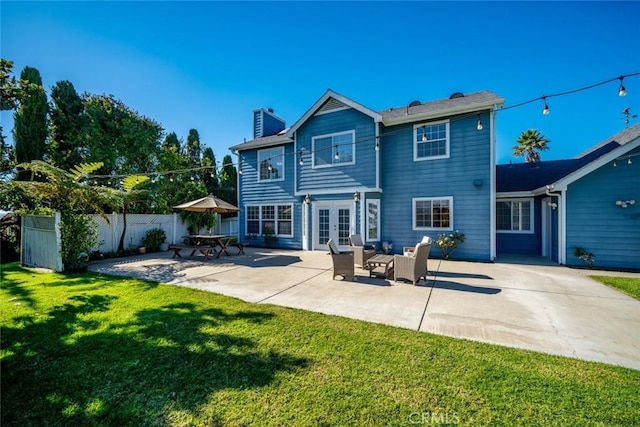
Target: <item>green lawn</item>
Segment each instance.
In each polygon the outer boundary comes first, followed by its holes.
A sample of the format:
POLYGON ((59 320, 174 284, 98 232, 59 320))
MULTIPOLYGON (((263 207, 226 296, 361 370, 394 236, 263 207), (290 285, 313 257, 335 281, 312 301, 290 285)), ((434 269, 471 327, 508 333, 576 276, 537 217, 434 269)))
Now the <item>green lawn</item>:
POLYGON ((269 305, 253 305, 228 297, 184 288, 94 274, 70 275, 31 272, 9 263, 2 266, 1 307, 1 426, 54 425, 202 425, 310 425, 378 426, 395 425, 530 425, 623 426, 640 425, 640 371, 518 350, 269 305))
POLYGON ((636 299, 640 300, 640 278, 620 277, 598 276, 588 276, 591 278, 604 284, 617 289, 630 296, 636 299))

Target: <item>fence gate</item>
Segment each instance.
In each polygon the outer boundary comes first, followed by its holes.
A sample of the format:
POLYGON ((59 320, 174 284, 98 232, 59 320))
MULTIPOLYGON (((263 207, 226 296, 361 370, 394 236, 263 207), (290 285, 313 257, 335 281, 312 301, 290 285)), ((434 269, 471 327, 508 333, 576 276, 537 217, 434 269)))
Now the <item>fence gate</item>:
POLYGON ((26 215, 23 220, 21 238, 21 264, 26 266, 46 268, 59 272, 63 270, 63 265, 61 255, 60 213, 56 213, 54 216, 26 215))

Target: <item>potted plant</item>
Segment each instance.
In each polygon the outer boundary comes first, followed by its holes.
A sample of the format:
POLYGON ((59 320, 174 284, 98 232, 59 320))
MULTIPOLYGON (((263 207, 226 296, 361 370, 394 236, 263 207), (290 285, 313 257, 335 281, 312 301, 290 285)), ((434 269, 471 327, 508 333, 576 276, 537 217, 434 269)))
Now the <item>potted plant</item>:
POLYGON ((155 228, 148 231, 142 240, 142 245, 151 252, 155 252, 159 250, 161 245, 166 239, 166 234, 163 230, 159 228, 155 228))

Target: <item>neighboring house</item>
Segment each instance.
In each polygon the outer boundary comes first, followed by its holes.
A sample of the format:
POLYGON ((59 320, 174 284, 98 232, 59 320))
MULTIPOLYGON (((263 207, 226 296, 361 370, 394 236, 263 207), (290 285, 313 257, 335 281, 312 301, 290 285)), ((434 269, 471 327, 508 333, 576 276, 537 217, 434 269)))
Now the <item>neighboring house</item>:
POLYGON ((640 269, 640 124, 628 128, 573 159, 497 166, 497 255, 510 253, 514 254, 541 255, 561 264, 576 265, 586 265, 573 255, 575 248, 579 247, 596 255, 594 267, 640 269))
MULTIPOLYGON (((343 250, 348 248, 350 233, 362 234, 364 242, 382 248, 384 243, 392 243, 394 252, 400 252, 403 246, 413 246, 426 234, 435 239, 439 234, 460 230, 467 238, 455 254, 461 258, 490 261, 496 256, 495 225, 495 112, 505 101, 495 94, 485 91, 464 95, 458 92, 447 99, 375 111, 329 89, 287 130, 283 121, 267 133, 257 128, 259 120, 273 124, 273 111, 261 109, 254 111, 254 139, 230 148, 238 156, 239 228, 240 236, 260 236, 270 229, 276 234, 278 247, 311 250, 327 250, 327 240, 332 237, 343 250)), ((431 256, 440 256, 435 247, 431 256)))

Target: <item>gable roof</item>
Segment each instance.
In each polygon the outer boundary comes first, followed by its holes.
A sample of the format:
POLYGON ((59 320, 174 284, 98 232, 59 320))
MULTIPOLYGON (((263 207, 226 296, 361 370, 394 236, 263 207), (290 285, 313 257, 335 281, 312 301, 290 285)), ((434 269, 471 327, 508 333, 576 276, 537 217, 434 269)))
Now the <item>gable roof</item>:
POLYGON ((582 177, 592 169, 596 168, 609 161, 608 157, 616 158, 620 151, 627 151, 621 148, 637 140, 640 142, 640 124, 637 124, 607 139, 572 159, 537 162, 534 166, 530 163, 521 163, 496 166, 496 193, 532 192, 531 193, 543 192, 547 185, 553 185, 558 187, 558 183, 566 185, 582 177))
POLYGON ((381 111, 382 120, 385 125, 392 125, 445 116, 447 115, 467 113, 491 108, 504 105, 505 99, 492 92, 485 90, 460 96, 417 104, 412 103, 407 106, 396 107, 381 111))
POLYGON ((320 110, 329 102, 333 99, 333 105, 338 106, 344 106, 352 108, 372 118, 376 122, 381 121, 382 117, 380 114, 366 107, 365 106, 337 93, 330 89, 328 89, 323 96, 312 105, 299 120, 295 122, 287 132, 287 136, 292 137, 295 132, 311 117, 319 110, 320 110))

